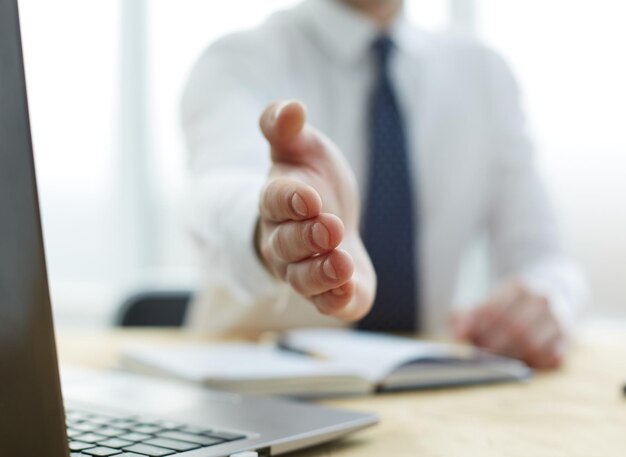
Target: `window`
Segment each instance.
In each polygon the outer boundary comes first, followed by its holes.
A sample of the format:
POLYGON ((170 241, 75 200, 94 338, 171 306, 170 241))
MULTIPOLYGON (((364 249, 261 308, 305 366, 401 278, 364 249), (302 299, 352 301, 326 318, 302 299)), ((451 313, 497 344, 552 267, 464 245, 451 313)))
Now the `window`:
POLYGON ((122 246, 125 237, 119 209, 123 197, 119 184, 119 126, 117 122, 120 107, 119 86, 120 62, 120 4, 112 1, 59 0, 53 2, 42 0, 27 0, 19 2, 20 10, 31 118, 47 255, 54 304, 73 310, 69 314, 72 318, 86 314, 100 318, 105 304, 112 299, 112 289, 108 285, 120 282, 128 273, 125 250, 122 246))

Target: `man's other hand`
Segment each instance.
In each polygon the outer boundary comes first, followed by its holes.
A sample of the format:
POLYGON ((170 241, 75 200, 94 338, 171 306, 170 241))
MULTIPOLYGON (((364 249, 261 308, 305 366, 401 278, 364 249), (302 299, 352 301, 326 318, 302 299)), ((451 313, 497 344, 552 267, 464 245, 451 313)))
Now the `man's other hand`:
POLYGON ((562 363, 565 350, 565 338, 560 325, 550 306, 548 299, 535 293, 518 281, 513 280, 506 283, 501 287, 485 302, 473 310, 453 317, 452 324, 456 338, 500 354, 520 359, 532 367, 542 369, 556 368, 562 363))
POLYGON ((257 251, 267 268, 275 275, 288 283, 296 292, 310 300, 321 313, 352 321, 362 318, 372 307, 376 286, 376 276, 359 234, 359 199, 354 175, 338 148, 324 135, 306 123, 306 113, 302 104, 293 101, 269 105, 261 117, 260 127, 270 146, 273 165, 260 197, 260 217, 255 239, 257 251))

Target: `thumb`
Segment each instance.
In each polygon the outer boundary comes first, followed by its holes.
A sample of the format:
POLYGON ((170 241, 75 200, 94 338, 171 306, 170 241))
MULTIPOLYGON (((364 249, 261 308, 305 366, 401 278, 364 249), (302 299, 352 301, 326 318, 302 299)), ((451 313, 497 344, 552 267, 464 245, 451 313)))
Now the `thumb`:
POLYGON ((321 135, 306 123, 306 108, 300 101, 294 100, 271 103, 263 113, 260 119, 260 127, 263 134, 271 146, 272 161, 294 164, 312 165, 311 161, 316 159, 322 153, 323 145, 321 135))

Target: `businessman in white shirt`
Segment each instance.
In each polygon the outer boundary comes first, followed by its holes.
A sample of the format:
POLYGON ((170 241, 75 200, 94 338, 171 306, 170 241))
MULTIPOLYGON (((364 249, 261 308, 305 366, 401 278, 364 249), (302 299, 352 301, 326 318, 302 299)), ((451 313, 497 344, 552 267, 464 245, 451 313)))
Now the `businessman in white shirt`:
POLYGON ((457 338, 522 359, 534 367, 556 367, 563 358, 566 340, 585 292, 579 272, 563 250, 550 203, 534 164, 514 80, 500 57, 471 40, 423 33, 406 22, 402 0, 306 0, 293 9, 277 13, 259 28, 227 36, 208 48, 192 72, 182 100, 182 123, 190 153, 191 186, 190 224, 205 266, 205 285, 199 293, 188 319, 191 326, 211 332, 259 331, 311 325, 356 326, 363 329, 437 334, 451 330, 457 338), (461 258, 468 245, 482 233, 489 239, 495 288, 485 301, 464 312, 453 312, 453 296, 461 258))

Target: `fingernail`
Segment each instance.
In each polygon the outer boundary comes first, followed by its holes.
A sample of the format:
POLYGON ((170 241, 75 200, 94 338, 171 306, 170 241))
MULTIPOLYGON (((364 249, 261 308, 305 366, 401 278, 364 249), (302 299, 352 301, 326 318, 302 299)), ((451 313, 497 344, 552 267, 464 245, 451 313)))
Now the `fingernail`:
POLYGON ((338 279, 337 278, 337 275, 335 270, 331 262, 330 258, 327 258, 323 263, 322 267, 325 274, 330 278, 334 280, 338 279))
POLYGON ((277 105, 277 106, 274 112, 273 119, 274 120, 276 120, 280 115, 282 111, 287 105, 291 103, 291 100, 286 100, 288 101, 284 101, 277 105))
POLYGON ((295 212, 301 216, 306 217, 308 214, 308 209, 306 205, 306 204, 302 198, 298 193, 294 193, 294 194, 291 201, 292 207, 295 212))
POLYGON ((318 222, 313 225, 312 230, 312 237, 315 244, 320 248, 325 249, 329 247, 330 243, 330 234, 328 230, 323 223, 318 222))

